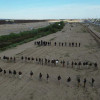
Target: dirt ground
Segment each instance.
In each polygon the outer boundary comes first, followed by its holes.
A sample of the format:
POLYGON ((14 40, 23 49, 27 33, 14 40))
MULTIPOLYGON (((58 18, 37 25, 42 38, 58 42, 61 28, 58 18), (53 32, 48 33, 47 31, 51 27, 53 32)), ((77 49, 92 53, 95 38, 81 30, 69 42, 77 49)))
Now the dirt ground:
POLYGON ((36 41, 40 40, 51 41, 53 45, 49 46, 35 46, 33 41, 5 51, 0 53, 1 58, 5 55, 11 57, 15 56, 17 59, 16 63, 8 62, 8 63, 2 60, 0 60, 0 67, 7 70, 7 72, 10 68, 10 70, 22 71, 23 73, 22 77, 20 80, 17 75, 16 79, 13 75, 9 77, 8 73, 5 75, 0 75, 0 100, 99 100, 100 98, 100 46, 91 35, 90 33, 87 33, 81 25, 73 23, 72 25, 68 24, 66 24, 63 30, 53 34, 37 39, 36 41), (97 62, 98 64, 98 70, 94 70, 94 67, 88 68, 79 69, 75 68, 71 68, 71 66, 70 65, 68 69, 65 65, 65 67, 63 67, 59 64, 56 66, 51 66, 43 65, 33 62, 24 62, 20 61, 21 56, 25 56, 37 58, 57 59, 61 60, 70 61, 76 61, 76 62, 80 61, 84 61, 97 62), (73 42, 79 42, 81 43, 81 47, 71 47, 65 46, 67 47, 57 46, 59 45, 55 46, 54 45, 55 40, 57 43, 60 42, 68 42, 66 43, 73 42), (80 87, 77 87, 77 83, 76 79, 78 75, 79 77, 80 75, 81 83, 80 87), (60 75, 62 79, 60 85, 59 84, 57 80, 57 75, 60 75), (44 75, 42 81, 40 81, 38 77, 40 72, 44 75), (85 78, 87 79, 86 88, 83 87, 83 79, 85 78), (47 72, 50 76, 50 78, 48 84, 46 81, 46 76, 47 72), (91 86, 91 78, 95 79, 94 87, 91 86), (32 79, 30 79, 30 75, 29 74, 31 70, 32 70, 34 74, 32 79), (72 78, 71 82, 69 83, 66 81, 69 76, 72 78))
POLYGON ((0 35, 6 35, 10 33, 19 33, 21 31, 29 31, 29 30, 38 28, 47 26, 48 24, 49 26, 49 22, 36 22, 34 23, 27 23, 13 24, 8 24, 0 25, 0 35))

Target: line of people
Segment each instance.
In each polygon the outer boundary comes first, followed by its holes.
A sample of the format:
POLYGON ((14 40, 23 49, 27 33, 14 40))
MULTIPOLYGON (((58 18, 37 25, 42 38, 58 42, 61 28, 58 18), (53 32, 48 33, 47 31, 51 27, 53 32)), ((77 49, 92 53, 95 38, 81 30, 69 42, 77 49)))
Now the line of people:
MULTIPOLYGON (((80 47, 81 45, 81 43, 73 42, 68 42, 70 43, 66 42, 61 42, 57 43, 59 42, 54 42, 54 46, 58 46, 56 45, 60 46, 64 47, 63 46, 76 47, 80 47)), ((41 40, 42 41, 35 41, 34 44, 40 46, 51 46, 51 42, 49 42, 41 40)), ((53 44, 53 43, 52 42, 52 44, 53 44)))
MULTIPOLYGON (((98 68, 98 66, 97 62, 92 63, 94 62, 82 61, 77 61, 79 62, 73 61, 68 61, 55 59, 49 60, 51 59, 44 58, 40 58, 26 57, 23 56, 20 58, 22 62, 35 62, 42 65, 46 65, 51 66, 49 65, 54 66, 58 66, 59 64, 63 67, 80 68, 78 69, 85 68, 92 68, 90 67, 98 68)), ((16 57, 9 57, 3 56, 3 60, 4 60, 12 62, 16 62, 16 57)))
POLYGON ((6 75, 8 73, 10 76, 10 78, 13 74, 16 78, 17 73, 20 79, 22 75, 22 72, 21 71, 17 72, 16 70, 11 71, 11 70, 6 71, 8 70, 2 70, 4 69, 0 68, 0 74, 2 74, 6 75))
POLYGON ((40 46, 51 46, 51 42, 49 42, 41 40, 42 41, 35 41, 34 44, 40 46))
MULTIPOLYGON (((17 72, 16 70, 11 71, 10 69, 8 72, 8 73, 10 76, 11 78, 12 74, 15 78, 18 73, 18 75, 21 80, 22 76, 22 72, 21 71, 17 72)), ((7 70, 2 70, 4 69, 0 68, 0 74, 2 74, 6 75, 7 74, 7 70)), ((30 79, 32 79, 34 74, 33 71, 30 71, 29 76, 30 74, 30 79)), ((80 87, 80 83, 81 81, 79 77, 78 76, 77 81, 78 87, 80 87)), ((57 79, 60 85, 61 78, 62 79, 60 75, 59 76, 58 74, 57 79)), ((85 77, 83 81, 84 85, 82 86, 86 87, 86 83, 87 81, 85 77)), ((46 75, 47 84, 48 82, 50 77, 48 73, 46 75)), ((41 72, 39 74, 39 79, 42 80, 43 76, 41 72)), ((66 80, 68 83, 71 82, 71 77, 68 77, 66 80)), ((92 78, 91 85, 93 86, 95 80, 93 79, 95 78, 92 78)))
POLYGON ((1 56, 0 59, 6 60, 12 62, 16 62, 16 57, 13 57, 3 56, 3 59, 1 56))

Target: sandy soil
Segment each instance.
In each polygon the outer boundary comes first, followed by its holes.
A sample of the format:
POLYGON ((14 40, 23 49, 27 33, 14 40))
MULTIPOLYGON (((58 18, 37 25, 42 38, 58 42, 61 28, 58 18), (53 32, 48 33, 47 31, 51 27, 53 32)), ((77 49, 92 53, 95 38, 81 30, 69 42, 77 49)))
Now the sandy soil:
POLYGON ((37 22, 33 23, 28 23, 14 24, 8 24, 0 25, 0 35, 6 35, 7 34, 15 32, 13 33, 19 33, 21 31, 26 31, 30 30, 34 28, 34 29, 37 28, 44 27, 50 24, 48 23, 50 22, 37 22))
POLYGON ((59 65, 55 67, 49 66, 43 66, 39 64, 35 63, 29 63, 22 62, 19 60, 15 63, 7 63, 1 60, 0 63, 0 67, 7 70, 12 69, 10 70, 22 71, 23 73, 22 79, 17 78, 13 77, 9 77, 8 73, 4 76, 5 75, 0 75, 0 100, 99 100, 100 98, 100 47, 99 45, 90 34, 91 33, 84 32, 84 31, 83 27, 78 24, 73 24, 72 28, 71 25, 67 24, 66 25, 62 31, 41 38, 36 40, 41 40, 52 41, 52 46, 48 47, 48 46, 43 47, 39 47, 34 45, 34 41, 24 44, 12 49, 10 49, 0 53, 1 58, 3 55, 10 56, 15 56, 19 59, 23 54, 23 56, 34 57, 40 57, 52 59, 53 58, 68 61, 88 61, 95 62, 95 60, 98 64, 99 69, 98 70, 94 70, 94 68, 79 70, 74 68, 61 67, 59 63, 59 65), (56 46, 56 48, 53 44, 55 41, 60 42, 79 42, 81 43, 81 47, 62 47, 56 46), (81 80, 81 85, 78 89, 77 85, 77 81, 76 80, 77 76, 80 76, 81 80), (86 76, 87 80, 86 88, 83 88, 83 80, 86 76), (44 75, 42 81, 39 81, 38 76, 40 72, 44 75), (91 87, 90 81, 91 83, 91 81, 92 76, 95 80, 95 82, 94 87, 91 87), (59 75, 61 75, 62 79, 60 85, 58 84, 57 77, 59 75), (30 78, 29 74, 31 70, 35 73, 34 74, 32 81, 30 78), (49 81, 47 84, 46 79, 46 74, 49 73, 50 77, 49 81), (66 79, 70 76, 73 80, 69 83, 66 82, 66 79))

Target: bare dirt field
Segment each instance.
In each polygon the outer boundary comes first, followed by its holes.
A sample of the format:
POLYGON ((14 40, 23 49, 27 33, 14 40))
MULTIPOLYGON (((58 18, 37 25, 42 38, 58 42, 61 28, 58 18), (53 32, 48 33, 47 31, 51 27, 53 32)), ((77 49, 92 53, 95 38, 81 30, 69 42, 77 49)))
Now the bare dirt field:
POLYGON ((0 100, 100 100, 100 46, 91 35, 91 34, 85 31, 83 27, 79 24, 77 24, 73 23, 72 25, 68 24, 66 24, 62 31, 37 39, 36 41, 40 40, 51 41, 53 45, 49 46, 38 46, 34 45, 34 41, 18 46, 0 53, 1 58, 5 55, 11 57, 15 56, 17 59, 16 63, 10 62, 6 62, 2 60, 0 60, 0 67, 7 70, 7 74, 5 75, 0 75, 0 100), (75 68, 71 68, 71 66, 70 65, 68 69, 67 66, 63 67, 60 64, 60 63, 56 66, 54 66, 42 65, 35 62, 24 62, 20 61, 21 56, 25 56, 37 58, 57 59, 61 60, 70 61, 76 61, 76 62, 80 61, 84 61, 97 62, 98 64, 98 68, 96 71, 93 67, 80 69, 75 68), (73 42, 79 42, 81 43, 81 47, 77 47, 59 46, 54 46, 54 45, 55 40, 57 43, 62 42, 68 42, 66 43, 73 42), (11 77, 8 73, 9 68, 11 70, 22 71, 23 74, 21 79, 19 79, 17 75, 16 78, 12 75, 11 77), (80 87, 77 86, 77 79, 76 81, 77 76, 80 76, 81 82, 80 87), (40 81, 38 77, 40 72, 44 75, 42 81, 40 81), (83 79, 85 78, 87 79, 86 88, 83 87, 83 79), (46 76, 47 72, 50 76, 50 78, 48 84, 46 81, 46 76), (62 77, 60 85, 59 84, 57 78, 59 74, 62 77), (91 78, 95 78, 94 87, 91 86, 91 85, 91 78), (29 74, 31 70, 32 70, 34 74, 32 79, 30 79, 30 75, 29 74), (69 84, 66 79, 70 76, 72 80, 69 84))
POLYGON ((47 26, 48 24, 49 26, 49 22, 35 22, 33 23, 27 23, 13 24, 8 24, 0 25, 0 35, 6 35, 10 33, 19 33, 21 31, 28 31, 32 29, 43 27, 47 26))

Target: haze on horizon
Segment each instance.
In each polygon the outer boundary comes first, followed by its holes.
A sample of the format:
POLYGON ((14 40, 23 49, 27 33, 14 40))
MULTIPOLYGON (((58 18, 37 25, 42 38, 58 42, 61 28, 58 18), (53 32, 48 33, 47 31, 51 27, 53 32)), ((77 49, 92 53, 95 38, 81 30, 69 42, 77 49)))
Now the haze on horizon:
POLYGON ((85 1, 77 0, 0 0, 0 18, 9 19, 76 19, 93 18, 100 18, 100 0, 83 0, 85 1))

